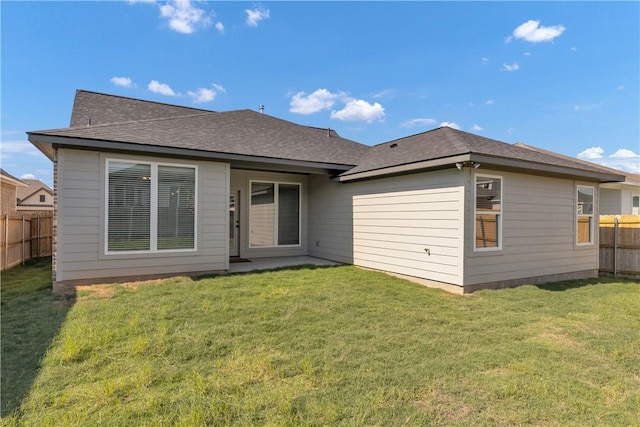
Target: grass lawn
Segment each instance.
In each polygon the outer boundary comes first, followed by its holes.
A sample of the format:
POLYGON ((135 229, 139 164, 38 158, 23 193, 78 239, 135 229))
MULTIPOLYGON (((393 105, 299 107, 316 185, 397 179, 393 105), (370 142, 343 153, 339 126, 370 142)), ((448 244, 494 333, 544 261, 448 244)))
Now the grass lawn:
POLYGON ((478 292, 470 296, 454 296, 379 273, 344 266, 328 268, 305 268, 193 280, 182 278, 147 283, 93 287, 80 290, 74 305, 69 310, 36 286, 29 292, 4 293, 9 273, 2 277, 2 388, 4 424, 49 425, 379 425, 383 426, 416 425, 640 425, 640 287, 637 282, 606 279, 478 292), (37 369, 37 365, 9 355, 5 339, 30 322, 53 324, 49 330, 41 325, 38 340, 46 345, 32 350, 43 357, 39 369, 29 375, 27 389, 9 384, 22 378, 7 374, 18 368, 37 369), (7 306, 15 318, 5 319, 7 306), (22 299, 30 304, 18 312, 22 299))

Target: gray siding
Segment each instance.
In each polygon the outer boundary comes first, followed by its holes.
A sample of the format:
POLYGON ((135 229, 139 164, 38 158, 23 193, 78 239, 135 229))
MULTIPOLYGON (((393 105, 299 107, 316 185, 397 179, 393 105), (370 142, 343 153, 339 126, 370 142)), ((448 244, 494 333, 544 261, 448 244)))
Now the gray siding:
MULTIPOLYGON (((598 266, 598 240, 597 225, 598 211, 594 212, 594 245, 576 246, 576 185, 589 185, 595 188, 594 206, 598 207, 598 184, 578 182, 568 180, 502 172, 482 171, 483 174, 503 176, 503 238, 501 250, 484 252, 474 252, 472 238, 466 239, 465 252, 465 285, 488 283, 597 270, 598 266)), ((471 180, 467 192, 466 235, 473 236, 474 217, 473 180, 471 180)))
POLYGON ((345 184, 333 183, 326 177, 315 176, 310 179, 309 208, 309 255, 376 269, 458 285, 462 284, 464 190, 462 174, 454 170, 418 174, 345 184))
MULTIPOLYGON (((106 158, 130 159, 126 156, 68 149, 59 149, 58 206, 58 256, 56 270, 56 281, 108 278, 221 270, 228 268, 228 249, 227 245, 229 181, 229 165, 222 163, 181 161, 175 163, 198 165, 198 178, 197 247, 197 251, 148 254, 105 254, 105 228, 104 171, 106 158)), ((138 160, 172 163, 168 158, 134 157, 138 160)))

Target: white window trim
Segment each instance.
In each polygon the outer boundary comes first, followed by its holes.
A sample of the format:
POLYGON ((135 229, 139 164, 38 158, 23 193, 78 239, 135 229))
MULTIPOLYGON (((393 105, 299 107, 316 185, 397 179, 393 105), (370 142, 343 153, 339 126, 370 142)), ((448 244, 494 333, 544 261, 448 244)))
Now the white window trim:
POLYGON ((503 195, 504 191, 504 176, 481 174, 474 174, 473 193, 473 199, 474 213, 472 221, 473 221, 473 239, 472 244, 474 252, 483 252, 502 251, 503 222, 504 220, 504 199, 503 195), (500 217, 497 222, 498 226, 497 230, 498 238, 497 247, 483 248, 476 247, 477 237, 477 223, 476 219, 478 214, 477 207, 477 190, 478 178, 500 179, 501 182, 500 201, 501 210, 499 211, 488 213, 483 211, 482 214, 492 214, 500 217))
POLYGON ((185 164, 162 162, 157 162, 145 160, 114 158, 105 158, 105 164, 104 190, 105 195, 104 206, 104 255, 133 255, 156 254, 175 253, 196 252, 198 247, 198 166, 191 164, 185 164), (150 210, 150 250, 128 251, 109 251, 108 247, 109 243, 109 162, 114 162, 136 164, 147 164, 151 166, 150 210), (186 249, 157 249, 158 219, 158 166, 164 166, 181 167, 194 169, 195 173, 194 179, 195 183, 194 218, 194 247, 186 249))
POLYGON ((276 211, 274 217, 274 237, 276 240, 279 233, 278 222, 279 190, 275 192, 275 188, 281 184, 298 186, 299 190, 298 211, 298 237, 299 243, 294 245, 283 245, 261 246, 253 246, 251 243, 251 236, 249 236, 249 248, 254 249, 293 248, 302 246, 302 184, 298 182, 276 181, 268 179, 251 179, 249 182, 249 207, 249 233, 251 233, 252 227, 251 220, 252 199, 251 191, 253 182, 259 183, 274 184, 274 208, 276 211))
POLYGON ((575 202, 574 206, 575 212, 575 245, 580 247, 589 246, 593 246, 595 243, 595 224, 594 226, 595 219, 596 191, 594 186, 584 185, 576 185, 575 196, 575 202), (584 214, 578 213, 579 191, 581 188, 590 189, 592 190, 593 199, 592 201, 593 205, 591 214, 584 214), (581 216, 591 218, 590 225, 589 236, 590 234, 590 241, 585 243, 579 243, 578 240, 579 233, 578 226, 578 221, 581 216))

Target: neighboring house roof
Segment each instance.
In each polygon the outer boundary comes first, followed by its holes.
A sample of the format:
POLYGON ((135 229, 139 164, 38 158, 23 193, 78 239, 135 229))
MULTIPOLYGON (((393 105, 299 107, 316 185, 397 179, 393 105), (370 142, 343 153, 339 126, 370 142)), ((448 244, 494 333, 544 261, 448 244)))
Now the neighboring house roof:
POLYGON ((500 169, 585 179, 602 182, 621 181, 625 178, 619 173, 589 165, 577 160, 517 146, 446 127, 441 128, 370 147, 341 137, 335 131, 300 125, 250 110, 218 112, 189 108, 79 90, 76 94, 70 128, 28 132, 29 140, 52 160, 54 145, 105 151, 116 150, 157 154, 199 157, 242 163, 283 165, 325 169, 340 174, 339 181, 347 181, 452 167, 456 164, 482 164, 500 169))
POLYGON ((440 128, 399 139, 374 146, 358 165, 341 175, 341 180, 372 177, 440 167, 451 167, 453 162, 473 162, 477 165, 490 165, 505 169, 537 171, 548 174, 581 177, 607 181, 607 180, 618 181, 622 179, 620 171, 608 170, 567 157, 554 155, 543 150, 532 150, 447 127, 440 128))
POLYGON ((28 185, 28 187, 21 187, 17 189, 17 197, 19 205, 30 197, 39 192, 43 191, 53 196, 53 190, 40 180, 34 179, 25 179, 22 181, 28 185))
POLYGON ((3 169, 0 168, 0 176, 2 180, 3 181, 7 182, 16 186, 17 188, 26 187, 27 185, 26 183, 10 174, 3 169))

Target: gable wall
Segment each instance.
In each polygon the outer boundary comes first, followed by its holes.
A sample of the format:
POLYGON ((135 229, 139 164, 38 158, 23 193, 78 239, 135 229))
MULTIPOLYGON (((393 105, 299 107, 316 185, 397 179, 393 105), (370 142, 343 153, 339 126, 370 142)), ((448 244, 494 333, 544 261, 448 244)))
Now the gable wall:
MULTIPOLYGON (((105 192, 105 158, 131 159, 127 156, 69 149, 58 149, 57 204, 57 253, 55 277, 58 282, 91 279, 223 270, 228 267, 228 249, 227 245, 229 166, 225 163, 178 161, 183 164, 196 164, 198 168, 198 184, 197 251, 149 254, 106 255, 104 250, 105 192)), ((172 160, 146 157, 135 157, 136 160, 158 161, 170 164, 172 160)))
POLYGON ((443 171, 416 174, 344 184, 330 182, 328 177, 314 176, 310 178, 309 205, 309 255, 364 267, 457 285, 462 285, 463 245, 464 184, 462 172, 454 169, 443 171))
MULTIPOLYGON (((598 264, 598 234, 597 230, 598 214, 598 184, 512 173, 482 170, 477 173, 503 176, 503 233, 502 250, 483 252, 473 252, 473 237, 466 239, 464 275, 465 286, 531 278, 548 277, 567 274, 578 273, 575 277, 584 277, 597 276, 598 264), (594 214, 594 245, 576 246, 576 188, 577 184, 595 187, 594 214)), ((473 179, 467 187, 467 194, 465 230, 466 235, 473 236, 474 218, 474 204, 473 179)))

